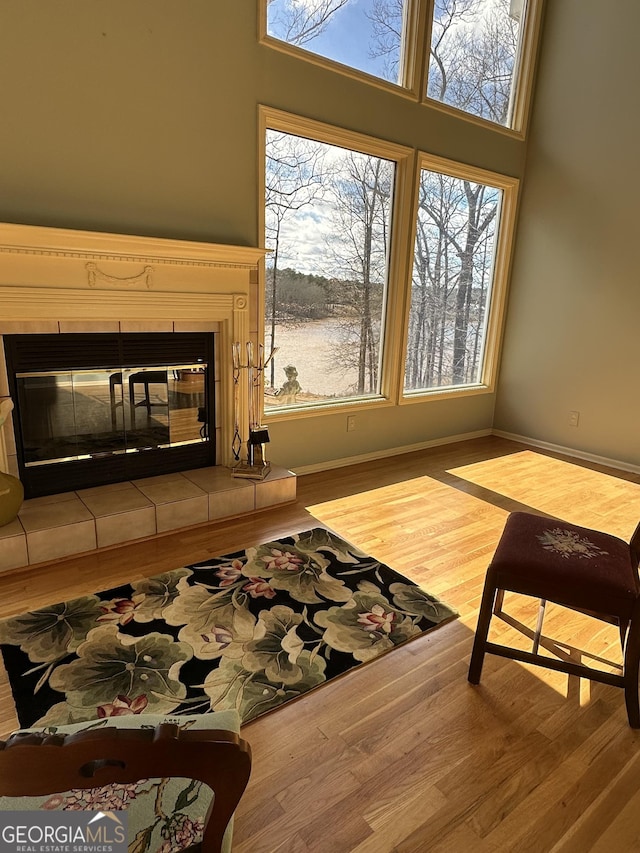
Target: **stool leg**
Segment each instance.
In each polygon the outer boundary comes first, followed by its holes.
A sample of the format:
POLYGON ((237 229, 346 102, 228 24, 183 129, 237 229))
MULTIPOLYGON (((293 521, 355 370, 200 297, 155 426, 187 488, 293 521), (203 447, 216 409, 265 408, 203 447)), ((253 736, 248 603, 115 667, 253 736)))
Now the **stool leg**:
POLYGON ((534 638, 532 651, 533 655, 538 653, 539 646, 546 606, 546 600, 542 599, 540 601, 537 622, 534 638))
POLYGON ((621 645, 624 653, 625 641, 627 632, 629 625, 629 621, 624 619, 619 619, 619 629, 621 645))
POLYGON ((479 684, 484 660, 486 643, 493 610, 494 601, 497 591, 492 577, 487 573, 479 614, 468 674, 468 681, 473 684, 479 684))
POLYGON ((116 431, 116 407, 115 390, 114 383, 110 381, 110 399, 111 415, 112 431, 116 431))
POLYGON ((634 729, 640 728, 639 672, 640 668, 640 606, 637 602, 627 633, 624 657, 624 679, 625 701, 629 724, 634 729))
POLYGON ((149 389, 149 380, 147 379, 144 383, 144 398, 145 406, 147 411, 147 415, 150 416, 151 412, 151 405, 149 389))
POLYGON ((135 380, 134 382, 130 376, 129 381, 129 401, 130 411, 131 425, 132 429, 135 429, 136 406, 135 399, 135 380))

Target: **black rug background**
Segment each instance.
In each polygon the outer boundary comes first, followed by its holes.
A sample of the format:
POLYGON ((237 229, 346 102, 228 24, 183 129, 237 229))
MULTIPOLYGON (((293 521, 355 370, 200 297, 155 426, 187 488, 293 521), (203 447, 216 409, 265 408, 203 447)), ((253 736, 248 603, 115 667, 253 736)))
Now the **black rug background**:
MULTIPOLYGON (((23 674, 37 666, 18 646, 2 644, 0 648, 14 698, 21 728, 31 727, 55 704, 65 700, 65 694, 52 689, 47 681, 35 695, 34 689, 42 674, 42 668, 29 675, 23 674)), ((332 552, 321 549, 322 556, 331 563, 326 571, 333 577, 338 577, 351 591, 357 591, 359 582, 369 580, 379 586, 383 583, 382 593, 395 581, 418 587, 414 582, 372 557, 360 557, 357 563, 350 564, 339 561, 332 552), (354 574, 355 569, 365 569, 354 574)), ((187 687, 185 702, 172 712, 172 716, 185 712, 192 713, 210 712, 209 699, 202 689, 194 686, 202 683, 218 662, 193 658, 182 665, 180 679, 187 687), (202 697, 203 708, 186 701, 195 697, 202 697)), ((311 623, 316 612, 343 603, 325 599, 319 604, 303 603, 291 597, 287 591, 277 590, 274 598, 248 598, 248 609, 257 617, 262 609, 269 610, 278 604, 285 605, 298 613, 305 607, 311 623)), ((194 573, 188 580, 189 585, 200 583, 219 585, 219 579, 215 573, 220 566, 228 566, 233 559, 244 560, 246 551, 239 551, 185 566, 194 573)), ((133 620, 118 627, 120 634, 139 637, 154 632, 172 636, 176 641, 182 626, 170 626, 162 619, 141 623, 133 620)), ((362 666, 363 662, 355 659, 351 653, 344 653, 331 648, 326 660, 326 682, 352 668, 362 666)), ((109 601, 115 598, 131 598, 134 589, 131 585, 125 584, 94 593, 100 600, 109 601)), ((298 627, 297 632, 303 641, 318 641, 318 634, 303 622, 298 627)), ((449 619, 434 621, 422 616, 418 622, 421 634, 449 619)), ((293 545, 295 540, 291 537, 281 537, 273 542, 293 545)), ((78 656, 72 652, 58 664, 71 662, 78 656)), ((453 610, 451 619, 457 614, 453 610)))

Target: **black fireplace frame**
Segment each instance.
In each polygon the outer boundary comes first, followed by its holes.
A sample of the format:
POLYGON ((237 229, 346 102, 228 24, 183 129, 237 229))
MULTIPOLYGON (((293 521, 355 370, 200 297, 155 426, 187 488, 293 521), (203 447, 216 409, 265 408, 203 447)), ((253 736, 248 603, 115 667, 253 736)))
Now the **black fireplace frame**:
POLYGON ((19 473, 27 498, 31 498, 215 465, 216 461, 215 402, 215 352, 214 333, 141 332, 137 333, 80 333, 4 335, 4 343, 10 393, 15 403, 13 418, 19 473), (205 387, 205 405, 200 412, 204 431, 210 440, 171 447, 161 447, 86 459, 58 461, 34 466, 25 466, 20 407, 16 375, 33 372, 100 369, 115 370, 136 367, 159 367, 203 362, 207 364, 205 387))

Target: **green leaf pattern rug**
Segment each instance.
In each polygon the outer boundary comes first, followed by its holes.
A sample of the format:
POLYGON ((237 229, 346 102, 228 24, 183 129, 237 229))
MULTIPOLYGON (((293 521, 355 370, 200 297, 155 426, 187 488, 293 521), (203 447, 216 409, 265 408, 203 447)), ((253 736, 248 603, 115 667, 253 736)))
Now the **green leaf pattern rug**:
POLYGON ((21 726, 54 726, 125 714, 152 713, 179 715, 237 708, 244 723, 391 649, 458 615, 454 610, 401 575, 325 529, 317 528, 241 551, 0 621, 0 643, 21 726))

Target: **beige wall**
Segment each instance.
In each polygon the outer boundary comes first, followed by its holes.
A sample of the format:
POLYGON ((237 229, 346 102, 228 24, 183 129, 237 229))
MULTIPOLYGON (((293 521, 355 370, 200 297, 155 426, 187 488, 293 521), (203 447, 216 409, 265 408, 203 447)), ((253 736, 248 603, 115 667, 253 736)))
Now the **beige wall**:
MULTIPOLYGON (((0 77, 2 112, 0 139, 0 221, 261 246, 258 224, 257 106, 262 103, 521 178, 526 150, 523 142, 258 45, 256 0, 55 0, 3 0, 0 12, 0 77)), ((272 426, 272 459, 290 466, 310 465, 492 428, 494 397, 488 394, 357 413, 357 431, 346 434, 346 414, 312 416, 272 426)), ((512 314, 515 326, 528 305, 520 293, 532 287, 522 269, 527 250, 521 253, 519 300, 512 314)), ((511 412, 501 409, 501 420, 507 424, 511 412)), ((505 389, 510 390, 509 373, 505 371, 505 389)), ((536 207, 534 190, 528 205, 536 207)), ((580 399, 571 408, 585 407, 580 399)))
POLYGON ((498 429, 636 465, 640 464, 637 331, 640 312, 639 235, 640 169, 638 163, 640 125, 637 35, 640 30, 640 4, 635 0, 552 0, 548 7, 522 202, 495 421, 498 429), (581 412, 578 429, 567 425, 570 410, 581 412))

